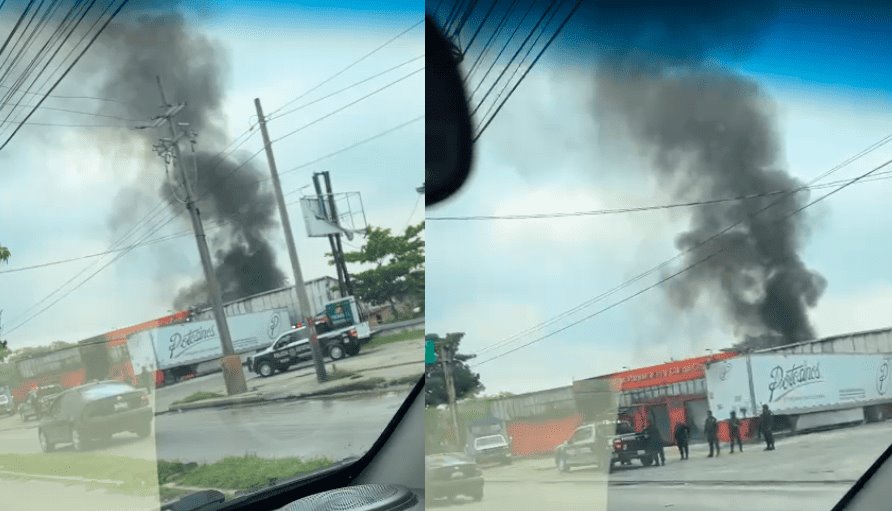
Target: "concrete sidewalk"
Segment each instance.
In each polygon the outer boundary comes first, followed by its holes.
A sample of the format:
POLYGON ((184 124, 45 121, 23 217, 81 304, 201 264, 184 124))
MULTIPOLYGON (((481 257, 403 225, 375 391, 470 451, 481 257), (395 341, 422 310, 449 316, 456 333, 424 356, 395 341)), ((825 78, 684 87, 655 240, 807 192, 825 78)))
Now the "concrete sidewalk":
MULTIPOLYGON (((315 370, 312 364, 267 378, 252 377, 248 381, 249 392, 242 395, 177 404, 164 399, 164 393, 169 389, 177 390, 179 394, 183 394, 183 388, 172 387, 159 389, 156 395, 156 414, 171 411, 181 411, 204 408, 246 405, 275 400, 310 398, 411 388, 424 374, 424 349, 423 339, 400 342, 372 348, 357 356, 326 364, 327 375, 337 378, 321 383, 317 382, 315 370)), ((213 392, 225 394, 222 376, 218 374, 205 377, 191 384, 185 382, 177 385, 188 385, 188 393, 213 392)))

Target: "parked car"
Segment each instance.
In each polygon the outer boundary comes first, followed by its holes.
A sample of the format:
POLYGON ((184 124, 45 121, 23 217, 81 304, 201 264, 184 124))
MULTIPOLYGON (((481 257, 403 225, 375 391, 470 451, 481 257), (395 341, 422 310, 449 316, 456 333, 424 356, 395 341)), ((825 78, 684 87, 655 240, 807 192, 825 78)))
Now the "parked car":
POLYGON ((445 499, 453 500, 460 496, 469 497, 476 501, 483 500, 484 484, 482 474, 476 462, 462 453, 445 453, 425 456, 425 491, 427 496, 434 500, 445 499))
POLYGON ((566 472, 574 467, 596 465, 601 469, 611 473, 616 463, 628 464, 634 459, 639 459, 645 467, 653 464, 654 458, 648 447, 648 437, 646 432, 636 433, 627 421, 607 420, 584 425, 576 429, 570 439, 559 446, 555 452, 555 462, 559 471, 566 472))
POLYGON ((12 399, 8 395, 4 394, 0 394, 0 412, 7 416, 15 414, 15 407, 12 399))
POLYGON ((476 437, 470 447, 471 454, 477 463, 480 464, 491 462, 499 462, 503 464, 510 464, 512 460, 510 445, 507 439, 500 434, 476 437))
POLYGON ((151 422, 154 414, 149 404, 148 393, 143 389, 138 389, 126 383, 115 381, 107 381, 88 384, 66 390, 54 399, 38 428, 38 438, 43 452, 52 452, 58 444, 70 443, 77 450, 85 450, 95 441, 110 439, 115 433, 130 432, 146 438, 151 432, 151 422))
POLYGON ((29 392, 27 397, 24 401, 18 408, 19 414, 22 420, 27 422, 31 419, 40 419, 43 415, 49 404, 56 396, 65 390, 59 385, 53 384, 36 387, 29 392))

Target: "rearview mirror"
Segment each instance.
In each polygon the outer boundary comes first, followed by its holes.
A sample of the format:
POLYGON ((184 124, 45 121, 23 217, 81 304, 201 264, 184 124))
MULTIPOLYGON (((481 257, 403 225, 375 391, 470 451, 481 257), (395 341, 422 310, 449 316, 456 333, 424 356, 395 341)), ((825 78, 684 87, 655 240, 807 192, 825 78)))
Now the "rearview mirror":
POLYGON ((426 88, 425 155, 425 193, 427 206, 433 205, 451 196, 463 185, 469 175, 472 159, 472 127, 466 94, 459 68, 458 50, 449 41, 429 14, 425 19, 426 41, 426 51, 425 84, 426 88))

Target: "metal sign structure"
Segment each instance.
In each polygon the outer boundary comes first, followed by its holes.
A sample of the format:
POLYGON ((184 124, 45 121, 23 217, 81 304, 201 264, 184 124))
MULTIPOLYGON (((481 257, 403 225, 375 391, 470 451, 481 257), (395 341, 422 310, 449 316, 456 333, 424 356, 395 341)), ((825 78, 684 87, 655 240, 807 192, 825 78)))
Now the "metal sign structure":
POLYGON ((348 240, 352 240, 355 234, 364 234, 368 228, 360 192, 344 192, 332 194, 304 196, 299 199, 308 237, 324 237, 341 234, 345 235, 348 240), (337 212, 336 217, 330 213, 332 202, 337 212))

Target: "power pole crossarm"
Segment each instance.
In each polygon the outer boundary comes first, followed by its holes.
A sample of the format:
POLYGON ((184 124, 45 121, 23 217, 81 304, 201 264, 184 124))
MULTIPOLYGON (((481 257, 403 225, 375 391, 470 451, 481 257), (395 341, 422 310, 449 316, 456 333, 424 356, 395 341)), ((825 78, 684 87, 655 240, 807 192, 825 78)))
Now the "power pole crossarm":
POLYGON ((254 98, 255 105, 274 190, 287 245, 294 278, 294 288, 297 294, 299 307, 310 336, 310 344, 318 381, 323 382, 327 380, 327 374, 315 327, 314 313, 311 309, 310 303, 300 265, 288 214, 285 203, 270 140, 267 130, 266 121, 259 98, 254 98))

